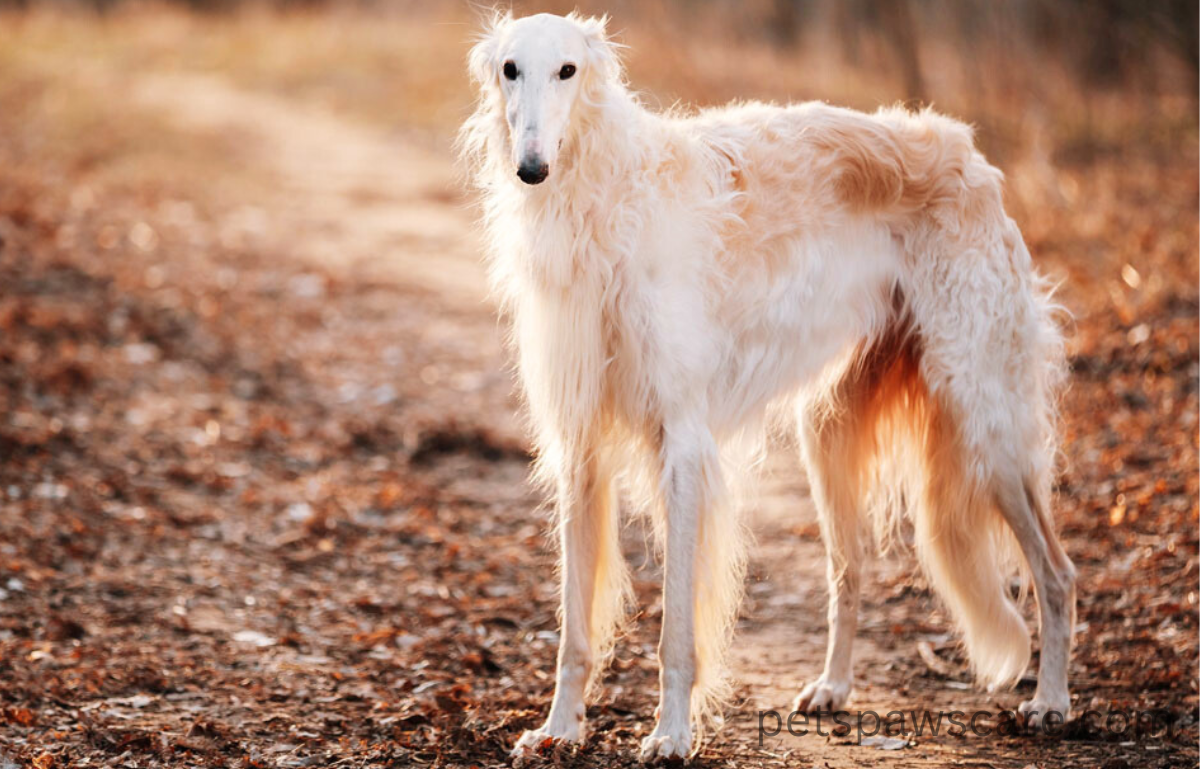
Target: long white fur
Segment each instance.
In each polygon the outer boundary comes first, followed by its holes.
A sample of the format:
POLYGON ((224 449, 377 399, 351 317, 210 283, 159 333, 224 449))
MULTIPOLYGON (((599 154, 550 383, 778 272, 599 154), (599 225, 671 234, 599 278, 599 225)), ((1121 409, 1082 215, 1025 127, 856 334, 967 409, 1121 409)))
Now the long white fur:
MULTIPOLYGON (((492 283, 512 326, 537 455, 536 474, 554 491, 561 549, 562 631, 555 696, 545 725, 522 736, 515 751, 533 750, 545 739, 583 740, 585 698, 623 616, 630 585, 620 551, 615 483, 622 479, 635 505, 652 513, 665 559, 659 714, 641 750, 645 759, 687 755, 699 744, 693 735, 728 693, 722 660, 731 638, 744 578, 745 537, 726 481, 746 446, 753 446, 768 405, 789 399, 796 404, 801 442, 829 553, 831 639, 826 671, 796 700, 801 708, 840 708, 852 688, 851 658, 865 518, 874 510, 909 510, 920 562, 957 621, 980 680, 1002 686, 1020 677, 1029 661, 1029 634, 1005 587, 1013 553, 1022 552, 1033 576, 1041 610, 1043 648, 1038 690, 1026 709, 1067 711, 1066 671, 1074 607, 1073 569, 1052 531, 1048 510, 1055 449, 1054 396, 1061 377, 1061 344, 1048 294, 1001 199, 1002 175, 975 150, 968 126, 930 111, 881 110, 871 115, 815 103, 781 106, 747 103, 692 114, 652 113, 629 91, 602 19, 541 15, 518 19, 497 13, 469 56, 480 100, 460 133, 461 151, 481 196, 492 283), (541 162, 549 171, 536 187, 517 179, 517 167, 541 162), (511 80, 502 73, 507 61, 520 72, 511 80), (564 63, 578 71, 564 80, 564 63)), ((878 530, 895 526, 883 513, 878 530)))

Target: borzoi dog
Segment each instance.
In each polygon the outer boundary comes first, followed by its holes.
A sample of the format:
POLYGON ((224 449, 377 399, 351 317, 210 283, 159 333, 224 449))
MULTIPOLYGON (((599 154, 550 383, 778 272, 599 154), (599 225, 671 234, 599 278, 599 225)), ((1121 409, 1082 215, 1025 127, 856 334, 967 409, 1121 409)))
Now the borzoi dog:
POLYGON ((1038 598, 1042 646, 1036 695, 1022 706, 1033 723, 1049 711, 1068 713, 1067 669, 1074 615, 1074 570, 1053 531, 1048 509, 1055 454, 1055 391, 1062 378, 1062 345, 1047 287, 1036 274, 1018 228, 1002 208, 1001 175, 974 147, 970 127, 933 112, 885 108, 871 115, 816 103, 781 106, 747 103, 690 114, 651 113, 628 88, 602 19, 540 15, 518 19, 499 15, 469 54, 469 68, 480 97, 460 136, 461 150, 482 198, 492 283, 513 323, 519 369, 537 451, 536 472, 555 492, 563 598, 556 689, 546 723, 520 737, 514 753, 535 749, 548 739, 579 742, 585 735, 585 697, 607 655, 630 591, 620 547, 615 481, 623 480, 631 502, 649 511, 665 554, 658 721, 640 748, 643 759, 688 756, 698 744, 697 731, 729 692, 722 663, 735 623, 745 565, 742 530, 726 482, 740 448, 754 441, 770 403, 791 403, 828 556, 830 639, 825 669, 795 700, 799 711, 841 709, 852 689, 851 656, 863 556, 872 528, 886 532, 906 510, 918 559, 958 624, 975 673, 987 685, 1012 684, 1030 660, 1030 634, 1009 593, 1009 566, 1028 568, 1038 598))

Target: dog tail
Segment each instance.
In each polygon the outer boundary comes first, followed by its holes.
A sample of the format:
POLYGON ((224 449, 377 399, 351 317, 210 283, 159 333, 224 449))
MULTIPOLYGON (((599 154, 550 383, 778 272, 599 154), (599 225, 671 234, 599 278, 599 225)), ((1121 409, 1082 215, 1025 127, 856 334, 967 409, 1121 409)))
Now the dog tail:
MULTIPOLYGON (((946 349, 935 355, 934 345, 945 340, 927 339, 921 371, 926 376, 939 378, 931 393, 920 487, 914 490, 914 523, 918 555, 932 583, 955 616, 978 680, 995 688, 1013 684, 1024 673, 1030 657, 1030 635, 1010 593, 1010 578, 1021 576, 1020 601, 1028 583, 1028 567, 1013 533, 996 504, 995 487, 1005 478, 1024 484, 1047 540, 1054 541, 1047 506, 1057 453, 1057 396, 1064 379, 1062 336, 1056 321, 1063 311, 1053 302, 1052 289, 1043 279, 1032 273, 1026 291, 1005 299, 1006 320, 1000 329, 1010 335, 1011 353, 1003 374, 989 373, 982 357, 993 345, 979 344, 964 356, 962 349, 950 350, 957 356, 948 364, 946 349)), ((1009 221, 1004 231, 1010 261, 1027 266, 1031 259, 1014 225, 1009 221)), ((1058 551, 1058 560, 1066 563, 1066 555, 1058 551)))
POLYGON ((951 408, 929 390, 920 370, 920 352, 912 347, 907 349, 882 390, 876 424, 877 477, 873 486, 884 498, 876 500, 876 530, 885 545, 896 538, 899 510, 907 510, 912 521, 915 551, 923 571, 955 620, 977 679, 991 688, 1013 684, 1025 671, 1030 658, 1030 633, 1008 592, 1008 578, 1021 568, 1019 548, 995 505, 987 483, 970 460, 951 408))
POLYGON ((913 510, 916 552, 929 581, 951 611, 963 639, 973 671, 980 682, 993 688, 1011 685, 1023 674, 1030 660, 1030 632, 1009 595, 1008 578, 1014 571, 1016 544, 985 488, 965 477, 956 457, 948 456, 954 449, 938 446, 928 457, 920 488, 915 490, 913 510))

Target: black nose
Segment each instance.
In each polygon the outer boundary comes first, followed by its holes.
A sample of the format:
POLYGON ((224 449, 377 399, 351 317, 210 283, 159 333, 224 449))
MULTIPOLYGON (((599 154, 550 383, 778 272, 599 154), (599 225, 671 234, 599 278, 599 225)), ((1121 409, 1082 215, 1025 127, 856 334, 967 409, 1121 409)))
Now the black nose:
POLYGON ((517 174, 521 181, 531 185, 539 184, 547 178, 549 170, 548 164, 538 161, 527 161, 521 163, 518 169, 517 174))

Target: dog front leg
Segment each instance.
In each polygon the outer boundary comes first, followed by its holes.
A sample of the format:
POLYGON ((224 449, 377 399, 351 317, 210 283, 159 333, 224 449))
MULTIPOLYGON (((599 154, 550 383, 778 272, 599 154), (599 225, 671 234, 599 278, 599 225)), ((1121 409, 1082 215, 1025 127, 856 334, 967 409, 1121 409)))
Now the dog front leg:
POLYGON ((662 483, 666 520, 666 538, 662 629, 659 649, 660 671, 660 698, 655 729, 641 744, 642 761, 688 756, 692 751, 691 699, 696 677, 695 612, 695 566, 699 520, 701 512, 703 468, 700 453, 694 446, 681 445, 669 434, 664 437, 662 483))
POLYGON ((514 747, 514 754, 535 750, 548 739, 575 742, 585 739, 585 697, 598 647, 605 644, 620 611, 623 572, 610 482, 592 461, 561 473, 557 497, 559 540, 561 564, 561 620, 555 691, 547 721, 539 728, 525 732, 514 747), (597 597, 598 587, 606 594, 597 597))

